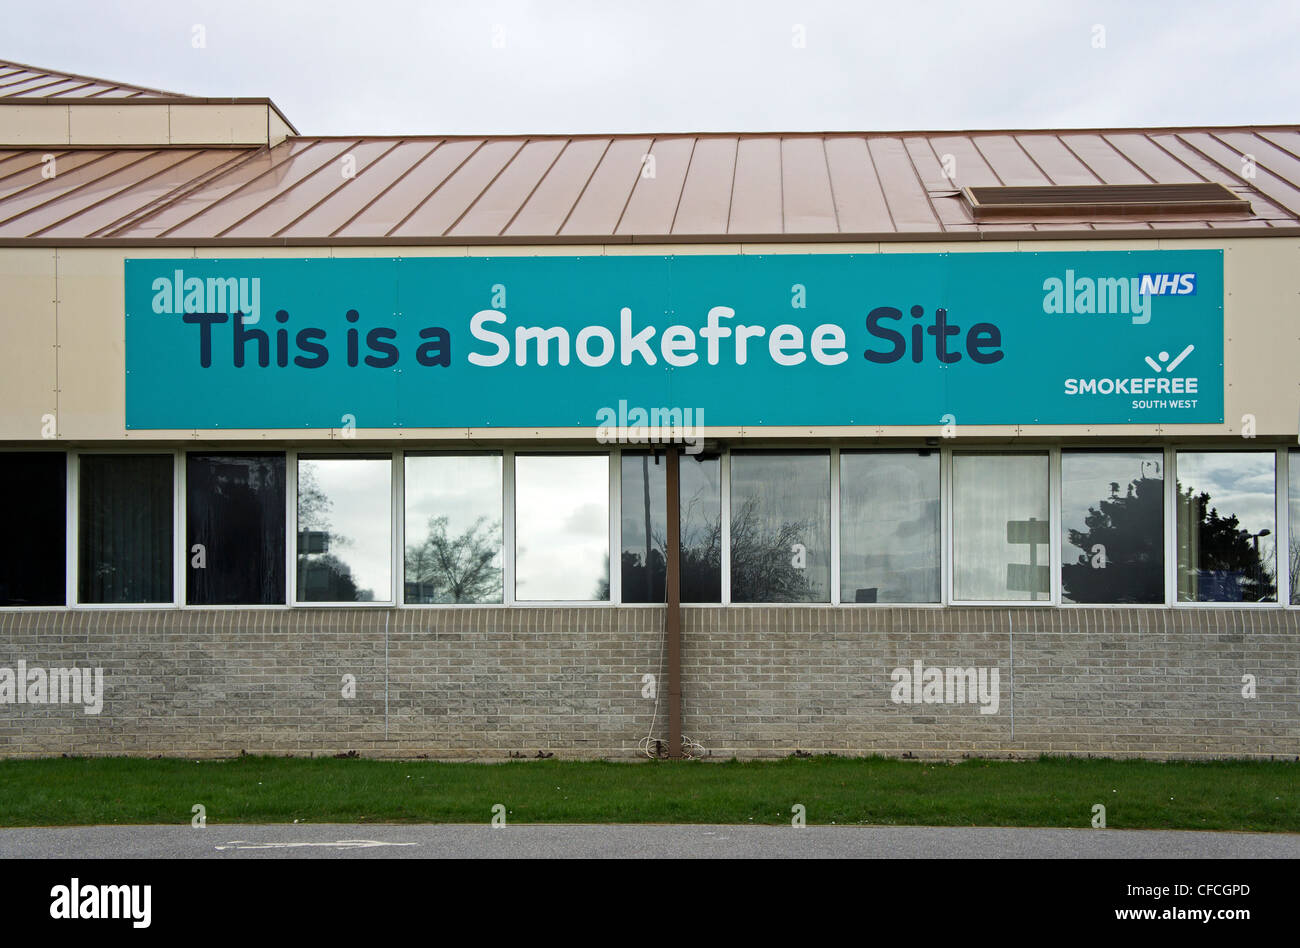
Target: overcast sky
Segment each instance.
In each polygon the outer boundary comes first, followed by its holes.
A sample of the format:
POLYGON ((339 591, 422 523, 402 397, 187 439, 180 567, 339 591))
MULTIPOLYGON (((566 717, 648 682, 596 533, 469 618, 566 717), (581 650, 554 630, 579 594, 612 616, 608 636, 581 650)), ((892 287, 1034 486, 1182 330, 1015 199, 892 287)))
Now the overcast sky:
POLYGON ((1282 123, 1296 122, 1300 85, 1300 4, 1295 0, 1188 2, 975 0, 971 2, 783 2, 779 0, 561 0, 464 2, 377 0, 219 0, 44 0, 40 3, 4 0, 5 40, 0 57, 194 95, 271 97, 303 134, 395 134, 662 131, 888 130, 1282 123))

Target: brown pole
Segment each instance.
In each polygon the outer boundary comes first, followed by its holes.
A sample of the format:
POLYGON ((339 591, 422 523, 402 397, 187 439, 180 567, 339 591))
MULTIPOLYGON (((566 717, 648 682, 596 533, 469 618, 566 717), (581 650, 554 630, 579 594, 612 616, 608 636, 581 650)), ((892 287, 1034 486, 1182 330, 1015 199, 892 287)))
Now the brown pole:
POLYGON ((680 606, 680 521, 679 454, 676 446, 669 446, 666 453, 666 517, 667 521, 666 558, 666 627, 668 660, 669 734, 669 758, 682 758, 681 719, 680 606))

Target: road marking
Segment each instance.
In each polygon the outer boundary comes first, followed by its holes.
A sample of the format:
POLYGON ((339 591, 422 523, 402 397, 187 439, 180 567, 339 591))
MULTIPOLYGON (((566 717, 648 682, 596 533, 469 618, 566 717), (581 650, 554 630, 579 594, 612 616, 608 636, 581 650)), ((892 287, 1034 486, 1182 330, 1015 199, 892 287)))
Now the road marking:
POLYGON ((237 840, 216 846, 215 850, 240 849, 281 849, 307 847, 325 847, 337 849, 357 849, 390 846, 415 846, 420 844, 413 842, 393 842, 356 839, 358 840, 282 842, 265 842, 259 843, 237 840))

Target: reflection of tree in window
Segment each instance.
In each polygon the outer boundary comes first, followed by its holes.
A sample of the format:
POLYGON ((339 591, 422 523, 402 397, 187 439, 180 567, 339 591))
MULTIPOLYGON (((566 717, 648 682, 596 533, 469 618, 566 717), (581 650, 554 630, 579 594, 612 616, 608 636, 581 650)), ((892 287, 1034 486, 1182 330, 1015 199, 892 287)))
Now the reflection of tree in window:
MULTIPOLYGON (((707 519, 694 509, 696 503, 692 500, 682 510, 682 520, 680 578, 680 597, 682 602, 717 602, 720 597, 721 545, 721 526, 720 515, 707 519)), ((622 563, 625 599, 627 590, 645 591, 645 598, 634 601, 659 602, 665 601, 666 551, 667 542, 665 530, 657 525, 652 530, 653 542, 649 555, 650 570, 646 571, 642 551, 623 550, 622 563)))
POLYGON ((502 590, 502 574, 495 561, 500 548, 501 521, 490 522, 486 516, 479 516, 470 527, 458 535, 448 536, 448 516, 433 516, 428 519, 427 535, 422 542, 407 547, 405 563, 408 602, 429 603, 463 603, 500 602, 502 590))
POLYGON ((333 532, 329 512, 334 504, 320 486, 311 463, 299 464, 298 491, 298 598, 303 601, 336 602, 374 601, 374 590, 358 590, 349 566, 335 555, 334 550, 344 549, 352 544, 352 539, 333 532))
MULTIPOLYGON (((623 501, 622 506, 623 540, 620 561, 624 602, 662 603, 666 600, 667 500, 666 468, 661 455, 624 453, 622 460, 623 501)), ((682 602, 720 602, 721 589, 720 455, 686 454, 679 461, 680 533, 680 594, 682 602)))
MULTIPOLYGON (((701 490, 683 505, 681 535, 681 599, 686 602, 719 602, 721 590, 721 525, 720 502, 718 493, 701 490)), ((718 465, 715 457, 712 464, 718 465)))
POLYGON ((1269 535, 1269 529, 1256 534, 1241 526, 1236 514, 1222 515, 1212 506, 1210 492, 1182 486, 1178 483, 1179 598, 1183 601, 1240 601, 1249 602, 1272 601, 1276 596, 1276 574, 1259 550, 1259 537, 1269 535))
POLYGON ((602 574, 597 580, 594 596, 594 601, 608 601, 610 597, 610 558, 607 552, 603 555, 602 564, 602 574))
POLYGON ((1062 566, 1063 589, 1067 600, 1079 603, 1150 603, 1163 601, 1163 479, 1141 476, 1129 482, 1122 492, 1118 482, 1111 482, 1109 495, 1088 508, 1083 530, 1069 528, 1068 542, 1082 551, 1075 562, 1062 566), (1093 557, 1104 555, 1104 567, 1095 566, 1093 557))
POLYGON ((813 585, 806 571, 794 565, 791 550, 797 544, 802 544, 814 525, 811 521, 786 520, 769 527, 759 513, 759 497, 747 497, 732 515, 731 528, 731 568, 733 599, 738 602, 779 602, 806 601, 813 596, 813 585))

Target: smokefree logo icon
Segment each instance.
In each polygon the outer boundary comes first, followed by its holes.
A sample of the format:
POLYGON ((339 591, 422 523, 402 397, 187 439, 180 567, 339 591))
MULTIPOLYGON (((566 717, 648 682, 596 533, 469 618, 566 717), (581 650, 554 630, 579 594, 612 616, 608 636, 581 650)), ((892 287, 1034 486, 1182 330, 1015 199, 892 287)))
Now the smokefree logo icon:
POLYGON ((1149 356, 1145 357, 1145 362, 1157 373, 1164 371, 1173 372, 1194 350, 1195 346, 1189 344, 1171 362, 1169 352, 1161 350, 1157 356, 1158 361, 1149 356))

